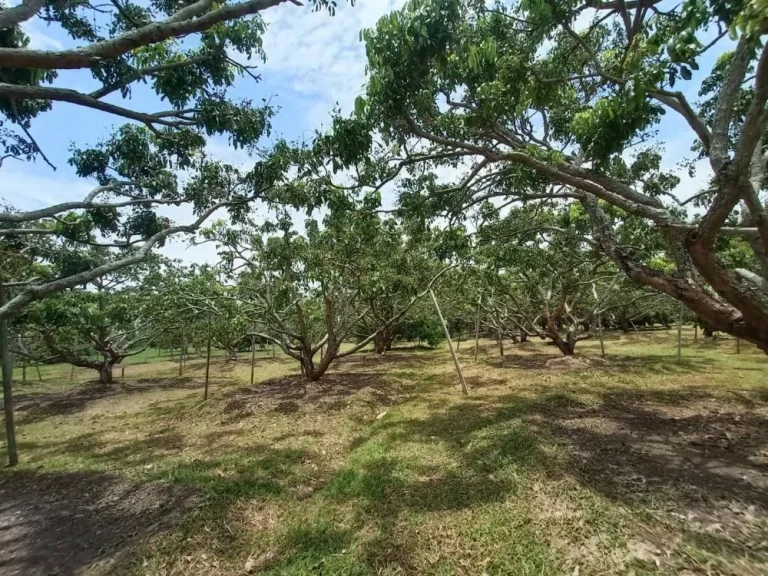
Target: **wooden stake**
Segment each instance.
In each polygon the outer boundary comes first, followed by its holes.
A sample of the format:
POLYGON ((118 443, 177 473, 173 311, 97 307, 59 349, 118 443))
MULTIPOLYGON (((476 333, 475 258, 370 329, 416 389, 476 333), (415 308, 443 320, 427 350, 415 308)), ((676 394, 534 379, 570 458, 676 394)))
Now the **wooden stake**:
POLYGON ((478 300, 476 317, 475 328, 475 345, 474 356, 474 360, 476 363, 478 358, 479 338, 480 316, 480 309, 481 301, 479 298, 478 300))
POLYGON ((209 381, 209 375, 211 352, 211 316, 209 312, 208 324, 207 347, 205 379, 204 396, 204 400, 207 400, 208 395, 209 381))
POLYGON ((694 342, 698 342, 698 324, 696 323, 694 323, 694 342))
POLYGON ((272 342, 272 358, 274 359, 276 356, 275 348, 275 344, 276 343, 272 342))
POLYGON ((598 324, 599 338, 601 350, 601 357, 605 358, 605 351, 603 335, 603 330, 601 320, 601 315, 598 315, 598 324))
POLYGON ((23 361, 22 366, 22 383, 26 383, 26 375, 27 365, 26 361, 23 361))
POLYGON ((740 354, 740 338, 736 338, 736 354, 740 354))
POLYGON ((501 357, 505 357, 504 356, 503 337, 500 331, 500 329, 497 333, 497 341, 501 357))
POLYGON ((125 366, 121 365, 121 380, 124 380, 125 376, 125 366))
POLYGON ((72 365, 70 377, 70 381, 73 381, 75 369, 75 367, 76 366, 72 365))
POLYGON ((454 350, 449 331, 441 312, 439 305, 434 292, 430 289, 430 293, 440 320, 443 326, 450 351, 456 369, 463 394, 468 396, 468 391, 459 361, 454 350))
POLYGON ((682 360, 681 356, 682 336, 682 320, 683 306, 681 301, 679 305, 678 324, 678 338, 677 361, 679 365, 682 360))
MULTIPOLYGON (((15 434, 14 415, 12 391, 12 381, 13 375, 12 362, 8 342, 7 319, 0 319, 0 355, 2 358, 2 381, 6 435, 7 450, 9 466, 15 466, 18 462, 18 457, 15 434)), ((5 287, 3 284, 3 280, 0 276, 0 307, 5 304, 5 287)))
POLYGON ((252 385, 254 384, 255 366, 255 339, 256 338, 252 337, 252 348, 251 361, 250 384, 252 385))

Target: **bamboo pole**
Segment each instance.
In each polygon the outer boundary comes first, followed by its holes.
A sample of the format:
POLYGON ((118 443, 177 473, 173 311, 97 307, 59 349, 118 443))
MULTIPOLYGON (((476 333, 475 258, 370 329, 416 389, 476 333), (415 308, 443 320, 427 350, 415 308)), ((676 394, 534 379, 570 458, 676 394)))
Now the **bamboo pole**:
POLYGON ((475 339, 474 360, 476 364, 478 358, 479 338, 480 316, 480 309, 481 301, 479 298, 478 300, 476 317, 475 328, 475 339))
POLYGON ((250 384, 252 385, 254 384, 255 368, 255 339, 256 338, 252 337, 251 363, 250 380, 250 384))
POLYGON ((211 354, 211 317, 209 312, 208 324, 207 345, 206 362, 205 379, 204 396, 204 400, 207 400, 208 395, 209 381, 210 362, 211 354))
POLYGON ((601 315, 598 315, 598 326, 599 338, 601 350, 601 357, 605 358, 605 351, 603 335, 603 331, 601 319, 601 315))
POLYGON ((435 306, 439 318, 443 326, 451 355, 456 369, 463 394, 468 396, 468 391, 457 355, 454 350, 449 331, 446 323, 443 317, 437 300, 434 293, 431 288, 429 291, 435 306))
MULTIPOLYGON (((0 356, 2 356, 2 384, 3 392, 7 450, 9 466, 15 466, 18 462, 18 456, 16 443, 14 417, 12 390, 12 381, 13 375, 12 362, 9 348, 8 339, 7 320, 3 318, 0 321, 0 356)), ((4 305, 5 301, 5 287, 3 284, 3 280, 0 276, 0 306, 4 305)))

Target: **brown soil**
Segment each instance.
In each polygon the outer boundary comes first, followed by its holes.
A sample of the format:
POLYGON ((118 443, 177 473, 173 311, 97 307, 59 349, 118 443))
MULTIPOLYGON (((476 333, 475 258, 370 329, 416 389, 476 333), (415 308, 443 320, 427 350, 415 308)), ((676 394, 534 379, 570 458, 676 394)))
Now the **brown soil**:
POLYGON ((77 386, 69 390, 62 392, 35 394, 19 394, 14 397, 14 407, 21 423, 29 423, 44 419, 50 416, 71 414, 83 410, 91 403, 108 398, 121 395, 146 392, 152 390, 185 389, 193 389, 200 388, 204 385, 202 379, 189 377, 180 378, 164 378, 125 380, 108 385, 93 383, 77 386))
POLYGON ((402 395, 402 391, 399 386, 386 379, 382 374, 357 372, 351 372, 342 374, 326 374, 320 381, 311 383, 298 376, 271 379, 252 387, 240 388, 230 396, 225 412, 238 420, 245 415, 271 411, 290 413, 309 407, 334 408, 343 408, 352 402, 375 406, 390 405, 397 402, 402 395))
POLYGON ((128 554, 137 540, 143 540, 171 526, 198 504, 199 499, 192 490, 161 484, 131 484, 106 474, 88 473, 40 473, 20 471, 4 474, 0 487, 0 548, 3 552, 0 562, 0 573, 6 576, 31 576, 74 575, 87 566, 91 567, 88 573, 109 574, 118 558, 128 554))
MULTIPOLYGON (((760 394, 746 393, 731 397, 715 397, 708 393, 607 392, 599 405, 582 404, 565 397, 554 397, 547 401, 529 418, 533 425, 566 445, 570 469, 580 482, 616 501, 640 504, 659 520, 659 534, 669 534, 670 525, 683 538, 707 539, 714 550, 720 547, 738 548, 743 556, 768 564, 768 402, 760 394)), ((661 559, 667 546, 674 545, 659 538, 655 545, 661 559)))

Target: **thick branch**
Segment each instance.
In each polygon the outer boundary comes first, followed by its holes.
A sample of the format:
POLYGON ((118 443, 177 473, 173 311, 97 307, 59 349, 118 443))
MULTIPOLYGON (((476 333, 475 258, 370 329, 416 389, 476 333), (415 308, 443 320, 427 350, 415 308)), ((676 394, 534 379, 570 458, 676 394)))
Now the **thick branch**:
MULTIPOLYGON (((226 4, 197 18, 175 21, 178 13, 161 22, 156 22, 127 32, 115 38, 98 42, 85 47, 59 51, 51 51, 9 48, 0 48, 0 66, 10 68, 65 69, 77 69, 91 67, 103 61, 115 58, 140 47, 206 30, 219 23, 251 15, 289 1, 294 4, 298 4, 297 0, 249 0, 233 4, 226 4)), ((180 11, 184 12, 193 7, 187 7, 180 11)))

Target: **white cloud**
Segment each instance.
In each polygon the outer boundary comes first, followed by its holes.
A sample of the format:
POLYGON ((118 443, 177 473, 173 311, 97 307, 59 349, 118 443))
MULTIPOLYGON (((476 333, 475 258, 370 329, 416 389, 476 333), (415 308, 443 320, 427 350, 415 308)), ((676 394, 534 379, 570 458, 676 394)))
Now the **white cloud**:
POLYGON ((365 81, 365 55, 364 46, 359 40, 360 30, 372 27, 382 16, 403 5, 406 0, 359 0, 354 7, 340 3, 335 16, 331 18, 326 11, 312 12, 309 6, 302 8, 291 6, 265 12, 265 18, 269 26, 264 38, 264 47, 268 60, 260 70, 266 78, 278 85, 289 86, 293 91, 306 98, 309 105, 305 120, 308 128, 319 128, 337 102, 345 112, 351 111, 355 97, 360 93, 365 81))
POLYGON ((42 30, 44 24, 39 20, 35 18, 22 24, 22 29, 30 39, 30 43, 29 47, 33 49, 48 50, 62 50, 63 44, 58 40, 42 30))
POLYGON ((93 188, 87 181, 64 175, 58 175, 51 170, 49 175, 34 172, 34 166, 28 163, 11 164, 12 160, 6 160, 6 164, 2 169, 2 178, 0 178, 0 197, 17 209, 26 210, 38 209, 56 203, 80 200, 93 188))

